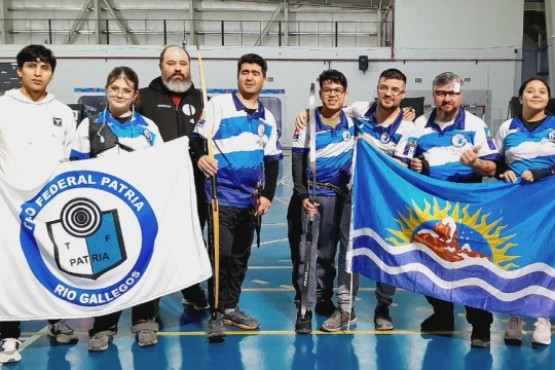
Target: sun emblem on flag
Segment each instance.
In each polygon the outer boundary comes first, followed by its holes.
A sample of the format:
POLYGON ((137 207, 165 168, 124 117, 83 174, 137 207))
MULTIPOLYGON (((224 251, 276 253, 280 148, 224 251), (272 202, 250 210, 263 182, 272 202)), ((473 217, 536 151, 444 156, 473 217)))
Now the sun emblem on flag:
POLYGON ((386 240, 394 246, 398 246, 410 243, 419 243, 428 247, 445 260, 454 262, 470 258, 486 258, 500 268, 506 270, 510 270, 520 267, 512 261, 520 257, 508 253, 517 245, 510 240, 516 235, 504 235, 503 231, 506 227, 501 224, 501 219, 487 221, 492 214, 483 212, 481 208, 472 213, 469 205, 461 206, 458 202, 454 204, 447 201, 442 208, 435 197, 432 204, 425 200, 423 209, 413 199, 412 207, 406 206, 407 212, 398 212, 399 217, 394 221, 399 225, 399 229, 386 229, 393 235, 386 240))

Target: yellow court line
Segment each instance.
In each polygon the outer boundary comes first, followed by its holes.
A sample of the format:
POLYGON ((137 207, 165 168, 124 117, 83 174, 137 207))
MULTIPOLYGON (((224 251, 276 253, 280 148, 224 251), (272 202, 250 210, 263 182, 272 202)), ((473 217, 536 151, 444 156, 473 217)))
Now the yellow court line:
MULTIPOLYGON (((313 330, 312 335, 418 335, 425 334, 418 331, 394 330, 390 331, 364 330, 342 330, 332 333, 319 330, 313 330)), ((225 332, 229 336, 261 336, 265 335, 270 336, 277 336, 281 335, 286 336, 293 335, 297 335, 294 330, 229 330, 225 332)), ((169 337, 180 336, 206 336, 206 331, 159 331, 156 335, 169 337)), ((464 334, 468 332, 464 331, 454 331, 452 332, 438 332, 430 333, 428 334, 443 335, 449 335, 464 334)), ((24 336, 47 336, 46 332, 39 331, 37 332, 25 332, 21 334, 24 336)), ((132 335, 133 334, 124 332, 123 333, 119 333, 114 337, 123 337, 132 335)), ((81 332, 75 332, 79 337, 88 336, 88 332, 85 331, 81 332)))
MULTIPOLYGON (((314 335, 349 335, 360 336, 381 335, 418 336, 429 335, 458 336, 465 336, 469 334, 471 330, 442 331, 434 332, 425 332, 409 330, 393 330, 389 331, 367 330, 342 330, 335 332, 327 332, 319 330, 313 330, 311 334, 314 335)), ((229 336, 263 336, 261 335, 275 336, 284 335, 282 336, 299 335, 293 330, 276 330, 272 331, 264 330, 257 331, 237 330, 230 330, 225 332, 229 336)), ((194 331, 186 332, 182 331, 166 332, 161 331, 157 333, 160 336, 203 336, 207 333, 203 331, 194 331)), ((491 330, 492 335, 498 334, 500 335, 504 333, 504 330, 495 331, 491 330)), ((534 333, 531 329, 530 331, 523 331, 524 335, 534 333)), ((551 332, 555 334, 555 330, 551 332)))
MULTIPOLYGON (((287 292, 294 291, 294 289, 291 285, 291 287, 271 288, 242 288, 241 292, 287 292)), ((359 291, 366 292, 370 292, 375 291, 375 288, 360 288, 359 291)), ((397 288, 397 292, 395 293, 403 292, 412 293, 414 292, 412 292, 397 288)))
MULTIPOLYGON (((378 330, 342 330, 332 333, 314 329, 310 335, 324 335, 337 336, 346 335, 359 336, 386 335, 407 336, 440 335, 458 337, 460 336, 465 337, 471 332, 467 330, 435 332, 426 332, 406 330, 376 331, 378 330)), ((227 336, 284 336, 299 335, 293 330, 276 330, 272 331, 266 330, 254 331, 230 330, 226 332, 227 336)), ((158 331, 157 336, 174 337, 206 337, 206 331, 158 331)), ((47 336, 46 332, 38 331, 40 332, 25 332, 21 334, 24 336, 32 336, 35 340, 41 336, 47 336)), ((132 333, 119 333, 115 337, 121 337, 132 336, 132 333)), ((75 332, 80 337, 88 337, 88 332, 75 332)), ((505 331, 491 331, 491 335, 502 335, 505 331)), ((534 331, 523 331, 523 334, 527 334, 531 335, 534 331)))
MULTIPOLYGON (((458 331, 426 332, 407 330, 393 330, 389 331, 367 330, 342 330, 335 332, 327 332, 319 330, 313 330, 311 334, 314 335, 352 335, 356 336, 383 335, 396 335, 409 336, 416 335, 420 336, 425 335, 449 335, 453 336, 466 335, 470 332, 465 330, 458 331)), ((298 335, 294 330, 275 330, 271 331, 267 330, 254 331, 242 330, 230 330, 225 332, 229 336, 233 335, 238 336, 260 336, 264 335, 273 336, 281 336, 298 335)), ((190 336, 205 335, 205 331, 196 331, 186 332, 177 331, 173 332, 158 332, 158 336, 190 336)), ((498 333, 505 333, 501 331, 498 333)), ((496 333, 493 330, 492 333, 496 333)))

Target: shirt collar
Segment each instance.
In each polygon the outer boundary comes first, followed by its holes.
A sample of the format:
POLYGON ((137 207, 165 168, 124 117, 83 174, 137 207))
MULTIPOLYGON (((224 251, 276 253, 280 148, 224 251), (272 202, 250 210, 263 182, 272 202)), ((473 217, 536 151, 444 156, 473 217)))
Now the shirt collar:
POLYGON ((233 100, 237 111, 244 110, 251 119, 265 119, 265 109, 260 99, 258 99, 258 109, 251 116, 246 109, 247 109, 243 103, 241 102, 237 96, 237 91, 233 91, 232 94, 233 100))

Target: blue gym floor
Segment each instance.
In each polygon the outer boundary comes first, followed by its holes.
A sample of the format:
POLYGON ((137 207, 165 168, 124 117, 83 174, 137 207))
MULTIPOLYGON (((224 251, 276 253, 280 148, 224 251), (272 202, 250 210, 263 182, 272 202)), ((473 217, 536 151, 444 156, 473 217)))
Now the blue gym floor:
MULTIPOLYGON (((449 336, 423 335, 419 332, 420 322, 432 313, 431 308, 422 296, 398 289, 391 312, 396 330, 389 332, 376 332, 372 321, 375 302, 373 282, 363 278, 361 282, 362 288, 356 304, 358 323, 348 331, 330 334, 315 330, 312 335, 295 335, 294 328, 296 311, 292 302, 294 293, 291 284, 291 267, 286 230, 286 211, 292 187, 288 152, 282 166, 278 190, 271 211, 264 219, 261 249, 254 247, 240 302, 241 308, 260 320, 262 330, 250 332, 230 328, 225 343, 207 344, 204 331, 208 321, 208 312, 197 312, 182 306, 179 292, 161 299, 159 343, 153 347, 139 348, 129 330, 131 313, 127 309, 120 320, 119 334, 106 352, 90 354, 87 349, 87 331, 91 325, 91 319, 69 320, 69 324, 80 333, 78 344, 66 346, 53 344, 45 333, 46 321, 23 323, 23 358, 20 363, 3 365, 3 369, 46 369, 55 370, 78 369, 82 370, 93 369, 111 370, 118 369, 231 369, 235 370, 334 369, 400 369, 499 369, 536 369, 555 369, 555 349, 550 347, 532 348, 528 334, 521 347, 506 346, 502 338, 507 319, 504 315, 495 315, 492 331, 492 340, 490 349, 470 349, 470 328, 465 319, 463 307, 456 307, 456 331, 449 336)), ((315 315, 313 329, 319 328, 325 318, 315 315)), ((529 318, 526 329, 531 334, 533 320, 529 318)))

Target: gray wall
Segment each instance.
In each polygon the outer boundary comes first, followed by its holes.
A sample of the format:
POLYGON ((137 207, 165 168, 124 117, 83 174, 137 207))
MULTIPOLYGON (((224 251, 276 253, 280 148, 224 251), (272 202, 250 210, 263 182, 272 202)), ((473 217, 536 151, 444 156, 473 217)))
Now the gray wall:
MULTIPOLYGON (((507 118, 508 104, 520 82, 523 5, 521 0, 405 0, 396 2, 394 48, 259 47, 232 47, 202 46, 208 88, 234 88, 236 84, 236 59, 244 53, 255 52, 268 59, 269 69, 265 89, 285 89, 285 118, 283 132, 283 145, 290 146, 294 128, 294 116, 307 105, 309 87, 323 69, 334 68, 345 73, 349 81, 349 101, 364 100, 373 98, 378 75, 383 69, 396 67, 408 75, 407 96, 425 96, 431 105, 431 84, 434 77, 443 71, 452 71, 465 78, 466 103, 486 106, 486 120, 494 132, 503 120, 507 118), (358 55, 369 55, 370 67, 366 74, 358 70, 358 55)), ((51 45, 60 61, 50 91, 68 104, 76 101, 75 87, 103 87, 107 73, 115 66, 128 65, 138 72, 143 87, 160 73, 156 62, 162 46, 66 45, 51 45)), ((23 45, 3 45, 0 51, 0 62, 11 62, 23 45)), ((193 81, 198 82, 197 62, 193 60, 193 81)), ((196 51, 190 47, 191 56, 196 59, 196 51)))

